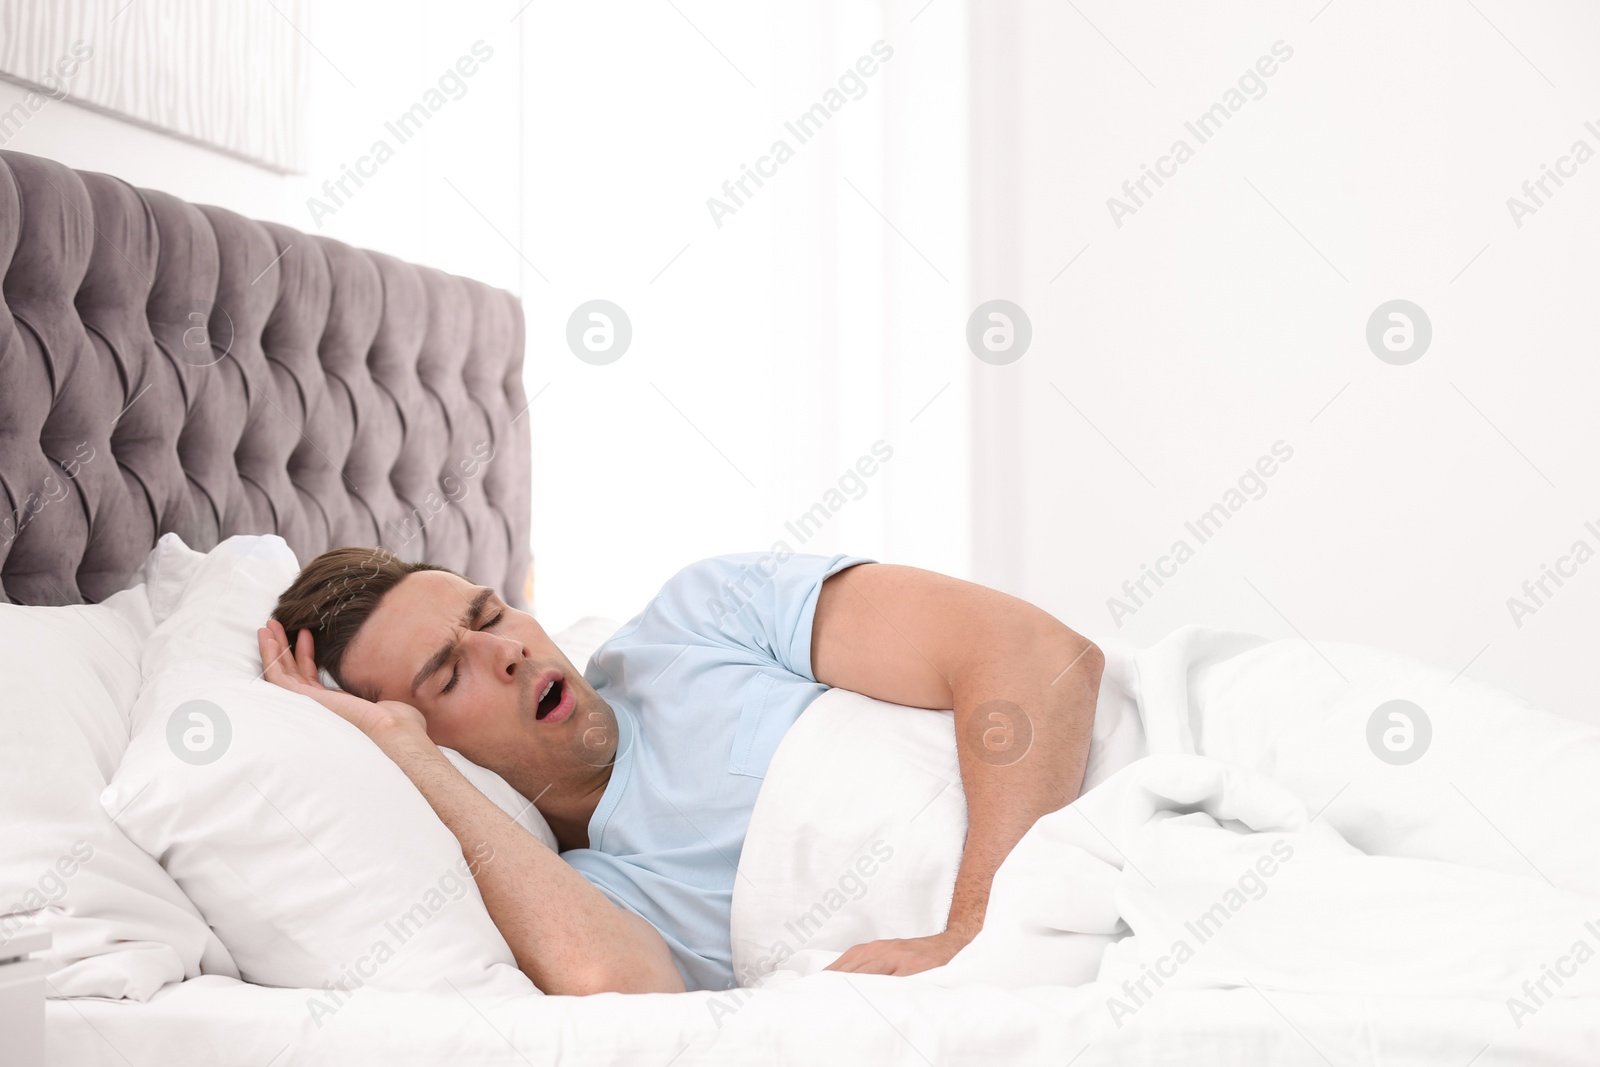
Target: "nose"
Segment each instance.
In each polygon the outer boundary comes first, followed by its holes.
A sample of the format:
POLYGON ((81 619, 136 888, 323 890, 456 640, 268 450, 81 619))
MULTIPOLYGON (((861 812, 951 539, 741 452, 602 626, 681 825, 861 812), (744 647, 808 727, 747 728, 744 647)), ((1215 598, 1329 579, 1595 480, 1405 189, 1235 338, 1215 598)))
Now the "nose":
POLYGON ((488 639, 484 654, 491 669, 497 672, 504 681, 515 682, 519 671, 526 665, 529 658, 528 651, 521 641, 514 637, 505 636, 485 631, 478 631, 479 635, 488 639))

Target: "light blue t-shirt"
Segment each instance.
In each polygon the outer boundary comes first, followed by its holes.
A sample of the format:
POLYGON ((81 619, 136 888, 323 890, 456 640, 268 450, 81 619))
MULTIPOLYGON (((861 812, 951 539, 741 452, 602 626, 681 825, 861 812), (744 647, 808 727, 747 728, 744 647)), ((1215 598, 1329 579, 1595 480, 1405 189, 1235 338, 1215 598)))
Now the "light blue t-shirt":
POLYGON ((663 934, 688 990, 732 987, 730 912, 735 875, 751 813, 770 760, 785 732, 825 687, 814 678, 810 655, 814 613, 823 579, 850 566, 874 561, 862 557, 795 554, 783 559, 767 552, 717 556, 689 565, 669 580, 646 608, 596 649, 584 677, 617 713, 618 752, 609 783, 588 826, 590 847, 562 852, 562 857, 612 900, 645 918, 663 934))

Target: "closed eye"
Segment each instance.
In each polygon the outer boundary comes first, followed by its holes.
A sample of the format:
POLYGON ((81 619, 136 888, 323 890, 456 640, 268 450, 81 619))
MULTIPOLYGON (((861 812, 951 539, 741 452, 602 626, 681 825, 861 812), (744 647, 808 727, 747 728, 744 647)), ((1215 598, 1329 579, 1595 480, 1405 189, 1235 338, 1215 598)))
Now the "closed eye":
MULTIPOLYGON (((452 669, 451 677, 440 691, 441 696, 450 693, 455 687, 459 678, 459 662, 452 669)), ((487 630, 498 624, 503 619, 504 611, 499 611, 490 619, 482 625, 481 629, 487 630)))

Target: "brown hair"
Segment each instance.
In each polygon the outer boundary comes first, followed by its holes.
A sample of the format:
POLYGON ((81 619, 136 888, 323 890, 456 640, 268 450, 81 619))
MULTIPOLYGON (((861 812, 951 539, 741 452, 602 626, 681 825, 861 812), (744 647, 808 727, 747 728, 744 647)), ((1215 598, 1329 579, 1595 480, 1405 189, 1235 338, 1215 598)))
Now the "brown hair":
POLYGON ((403 578, 418 571, 433 570, 456 574, 448 568, 423 562, 407 562, 386 549, 349 546, 327 550, 307 564, 280 597, 270 617, 283 626, 292 647, 301 629, 310 629, 317 666, 327 671, 340 688, 372 701, 377 699, 376 693, 364 693, 348 684, 341 672, 343 658, 352 640, 383 598, 403 578))

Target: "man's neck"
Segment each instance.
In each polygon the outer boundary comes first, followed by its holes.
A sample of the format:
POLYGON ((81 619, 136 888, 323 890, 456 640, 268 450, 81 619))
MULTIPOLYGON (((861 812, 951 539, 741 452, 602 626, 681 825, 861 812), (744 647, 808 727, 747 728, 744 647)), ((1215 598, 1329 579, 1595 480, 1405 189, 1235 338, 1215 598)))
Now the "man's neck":
POLYGON ((556 838, 560 851, 589 847, 588 827, 609 782, 612 768, 610 764, 598 769, 598 773, 570 791, 562 790, 553 784, 540 785, 518 781, 510 783, 525 797, 531 797, 556 838))

